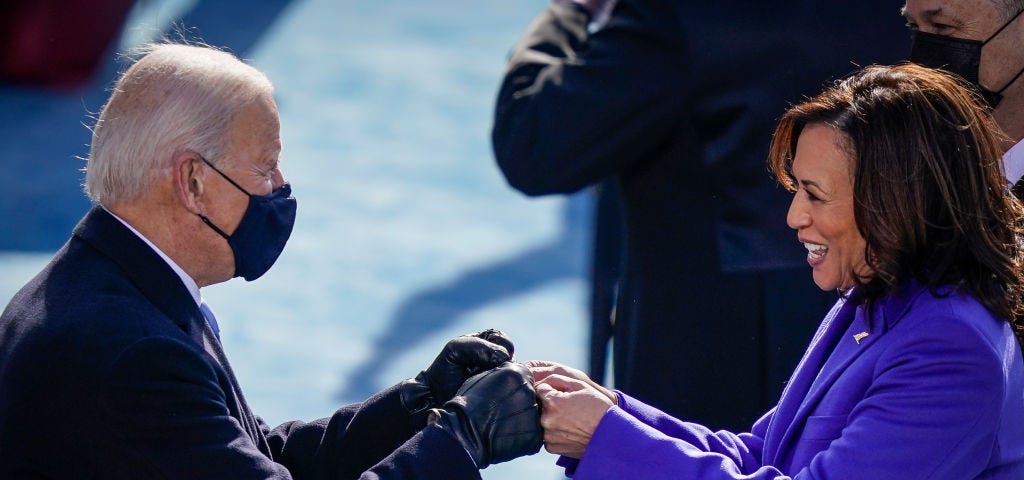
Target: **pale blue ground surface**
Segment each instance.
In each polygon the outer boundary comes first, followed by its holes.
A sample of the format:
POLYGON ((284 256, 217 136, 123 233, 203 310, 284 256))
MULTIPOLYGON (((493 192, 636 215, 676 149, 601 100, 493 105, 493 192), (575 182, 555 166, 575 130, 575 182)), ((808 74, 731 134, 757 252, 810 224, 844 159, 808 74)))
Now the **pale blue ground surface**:
MULTIPOLYGON (((446 340, 455 335, 491 327, 503 329, 517 342, 517 359, 551 359, 583 367, 587 334, 585 312, 590 206, 587 196, 528 200, 506 186, 494 163, 488 139, 494 97, 508 50, 547 1, 483 2, 464 0, 309 0, 295 1, 278 10, 243 55, 275 81, 284 143, 282 166, 299 202, 298 222, 287 249, 271 272, 252 284, 238 279, 202 290, 219 318, 226 350, 253 409, 270 423, 326 416, 338 407, 410 376, 428 364, 446 340)), ((0 234, 39 236, 38 248, 0 250, 0 301, 4 302, 43 265, 71 228, 66 221, 46 231, 7 229, 0 234)), ((562 478, 551 454, 544 453, 489 468, 482 473, 485 480, 562 478)), ((132 43, 198 5, 188 1, 149 2, 134 18, 126 43, 132 43)), ((104 95, 67 99, 69 115, 50 117, 57 127, 83 134, 87 110, 98 109, 104 95)), ((8 222, 32 217, 32 206, 49 201, 36 191, 22 192, 15 205, 4 205, 8 222)), ((18 165, 17 155, 50 156, 41 136, 25 135, 8 161, 18 165)), ((82 177, 70 175, 82 162, 59 162, 53 190, 73 191, 82 177)), ((86 208, 77 196, 64 209, 77 219, 86 208)), ((87 152, 80 142, 72 142, 72 151, 60 151, 61 161, 87 152)), ((245 8, 221 9, 204 15, 247 14, 245 8)), ((232 20, 196 16, 196 22, 214 25, 232 20)), ((198 35, 217 45, 217 34, 202 29, 198 35)), ((15 125, 10 115, 0 118, 6 130, 15 125)), ((27 176, 43 167, 34 164, 27 176)))

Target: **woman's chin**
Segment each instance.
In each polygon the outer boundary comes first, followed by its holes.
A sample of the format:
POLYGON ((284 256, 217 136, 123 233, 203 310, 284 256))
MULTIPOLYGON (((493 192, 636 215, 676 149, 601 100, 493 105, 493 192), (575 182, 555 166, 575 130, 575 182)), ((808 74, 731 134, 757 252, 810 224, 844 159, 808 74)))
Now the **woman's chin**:
POLYGON ((815 271, 813 275, 813 279, 815 284, 823 291, 830 291, 837 290, 842 284, 842 283, 830 278, 823 278, 824 276, 815 271))

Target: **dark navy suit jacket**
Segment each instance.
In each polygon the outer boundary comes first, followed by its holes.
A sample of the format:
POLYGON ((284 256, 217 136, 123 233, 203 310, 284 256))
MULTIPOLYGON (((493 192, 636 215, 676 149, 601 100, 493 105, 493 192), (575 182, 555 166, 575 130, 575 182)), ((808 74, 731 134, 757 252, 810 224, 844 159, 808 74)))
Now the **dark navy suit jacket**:
POLYGON ((188 478, 433 479, 480 478, 471 459, 456 441, 433 425, 418 432, 394 389, 384 391, 363 403, 342 407, 330 417, 310 422, 289 422, 271 430, 249 408, 221 346, 178 276, 150 247, 102 208, 94 208, 75 229, 72 237, 46 268, 16 294, 0 318, 0 478, 188 478))

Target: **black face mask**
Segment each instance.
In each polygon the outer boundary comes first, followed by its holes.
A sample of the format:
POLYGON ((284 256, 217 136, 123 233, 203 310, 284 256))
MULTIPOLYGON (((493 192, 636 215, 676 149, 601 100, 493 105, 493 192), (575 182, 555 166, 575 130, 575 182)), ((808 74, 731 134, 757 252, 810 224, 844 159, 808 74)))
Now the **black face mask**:
POLYGON ((265 196, 252 195, 205 159, 201 157, 203 161, 234 186, 249 197, 249 204, 240 223, 230 236, 212 223, 205 215, 199 214, 201 220, 227 241, 234 255, 235 265, 234 277, 242 277, 249 281, 257 279, 269 270, 283 250, 293 228, 296 214, 297 202, 291 195, 291 186, 287 183, 265 196))
POLYGON ((1003 97, 1002 92, 1016 81, 1024 72, 1024 67, 1007 83, 1003 87, 996 91, 989 90, 980 85, 979 74, 982 48, 998 35, 1024 11, 1024 9, 1015 15, 986 40, 982 41, 956 38, 918 31, 912 31, 912 44, 909 61, 934 69, 941 69, 958 75, 971 84, 994 110, 1003 97))

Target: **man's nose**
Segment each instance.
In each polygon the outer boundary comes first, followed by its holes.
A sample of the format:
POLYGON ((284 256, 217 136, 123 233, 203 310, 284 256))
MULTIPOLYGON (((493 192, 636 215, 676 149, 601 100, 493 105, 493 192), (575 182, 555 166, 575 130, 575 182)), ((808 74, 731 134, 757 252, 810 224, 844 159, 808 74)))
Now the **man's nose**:
POLYGON ((272 184, 272 189, 277 190, 286 183, 283 173, 280 169, 275 169, 273 173, 271 178, 272 184))

